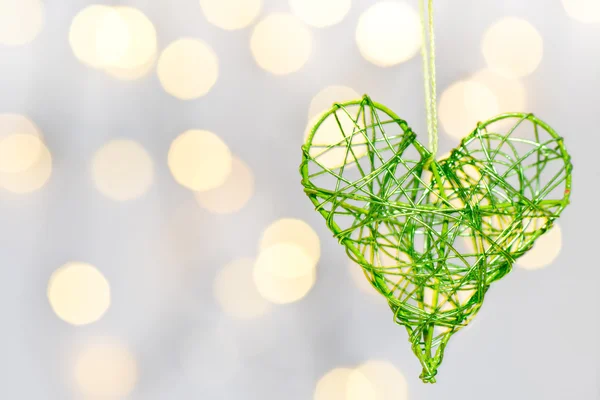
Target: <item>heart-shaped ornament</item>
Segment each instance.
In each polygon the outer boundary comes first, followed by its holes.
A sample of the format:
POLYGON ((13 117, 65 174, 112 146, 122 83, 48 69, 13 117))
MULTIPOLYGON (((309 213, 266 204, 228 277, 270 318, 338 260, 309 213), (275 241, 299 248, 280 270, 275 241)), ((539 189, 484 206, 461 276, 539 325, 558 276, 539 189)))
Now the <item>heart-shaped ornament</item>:
POLYGON ((366 96, 361 100, 338 104, 324 114, 312 129, 303 148, 303 159, 300 169, 305 191, 351 259, 360 265, 374 288, 386 298, 398 323, 406 327, 413 350, 423 366, 422 381, 434 383, 447 341, 475 316, 491 283, 503 277, 510 271, 515 260, 530 249, 538 237, 547 231, 569 202, 572 165, 562 139, 546 124, 531 114, 505 114, 479 124, 448 156, 440 160, 431 160, 431 153, 416 140, 416 136, 405 122, 384 106, 366 96))

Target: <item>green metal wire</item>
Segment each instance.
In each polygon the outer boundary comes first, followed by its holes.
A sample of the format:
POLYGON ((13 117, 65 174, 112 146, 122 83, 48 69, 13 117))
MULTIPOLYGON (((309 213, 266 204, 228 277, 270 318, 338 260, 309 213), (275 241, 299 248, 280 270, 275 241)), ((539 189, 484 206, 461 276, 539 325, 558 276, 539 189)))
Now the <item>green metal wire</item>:
POLYGON ((361 100, 336 104, 317 122, 302 148, 303 158, 300 168, 304 190, 335 236, 346 249, 350 258, 360 265, 373 287, 387 299, 397 323, 406 327, 412 348, 423 368, 421 379, 433 384, 448 340, 474 317, 480 308, 490 284, 506 275, 516 260, 531 248, 538 237, 547 231, 569 202, 572 165, 562 139, 554 130, 531 114, 515 113, 501 115, 480 124, 444 159, 431 161, 430 152, 416 140, 416 136, 406 123, 387 108, 366 96, 361 100))

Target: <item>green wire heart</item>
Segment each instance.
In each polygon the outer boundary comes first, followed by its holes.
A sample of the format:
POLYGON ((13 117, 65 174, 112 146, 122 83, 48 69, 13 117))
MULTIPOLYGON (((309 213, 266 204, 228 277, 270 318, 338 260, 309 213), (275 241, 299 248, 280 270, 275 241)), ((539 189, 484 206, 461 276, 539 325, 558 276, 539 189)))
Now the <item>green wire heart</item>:
POLYGON ((532 247, 536 239, 548 230, 569 202, 572 165, 562 139, 554 130, 531 114, 504 114, 480 124, 443 160, 432 160, 430 152, 416 140, 416 136, 405 122, 384 106, 366 96, 361 100, 338 104, 324 114, 312 129, 303 148, 303 159, 300 170, 305 191, 351 259, 360 265, 371 283, 387 300, 397 323, 406 326, 413 351, 423 366, 422 381, 433 383, 449 339, 475 316, 491 283, 507 275, 515 261, 532 247))

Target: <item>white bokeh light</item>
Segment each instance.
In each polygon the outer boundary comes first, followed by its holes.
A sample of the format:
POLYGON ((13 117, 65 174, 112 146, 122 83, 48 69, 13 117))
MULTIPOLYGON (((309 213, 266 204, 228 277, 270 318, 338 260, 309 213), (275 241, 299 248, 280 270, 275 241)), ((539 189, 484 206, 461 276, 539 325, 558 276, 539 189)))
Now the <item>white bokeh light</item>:
POLYGON ((562 248, 562 232, 560 227, 556 222, 551 229, 537 239, 533 247, 526 253, 516 261, 516 265, 524 269, 531 270, 537 270, 548 266, 558 257, 562 248))
POLYGON ((222 185, 210 190, 195 193, 195 198, 200 206, 215 214, 230 214, 241 210, 248 202, 254 193, 254 177, 249 167, 239 158, 233 157, 232 161, 231 172, 222 185))
POLYGON ((161 84, 167 93, 182 100, 192 100, 206 95, 216 83, 219 75, 219 65, 217 55, 209 45, 200 39, 184 38, 172 42, 160 55, 157 66, 157 73, 161 84))
POLYGON ((475 81, 460 81, 453 84, 444 91, 440 98, 438 113, 441 124, 445 132, 457 139, 461 139, 473 131, 476 127, 477 122, 484 121, 497 115, 499 110, 498 100, 494 94, 487 86, 475 81))
POLYGON ((152 159, 142 145, 135 141, 127 139, 114 139, 102 146, 95 154, 92 161, 92 177, 96 187, 102 194, 113 200, 120 201, 126 201, 138 198, 145 194, 153 183, 154 169, 152 159))
POLYGON ((312 227, 303 220, 292 218, 282 218, 269 225, 264 231, 260 240, 259 247, 261 251, 278 244, 292 244, 300 247, 307 253, 316 265, 320 257, 321 248, 319 237, 312 227))
POLYGON ((24 45, 34 40, 43 28, 44 20, 44 5, 41 0, 0 0, 0 45, 15 46, 24 45))
POLYGON ((408 388, 408 384, 403 374, 393 365, 387 361, 373 360, 365 363, 356 368, 349 376, 347 390, 348 395, 346 400, 409 400, 408 388))
POLYGON ((74 380, 80 392, 89 399, 119 399, 124 398, 132 392, 137 383, 139 374, 137 362, 130 349, 118 339, 106 338, 96 338, 76 355, 74 367, 74 380))
POLYGON ((357 100, 361 97, 359 93, 350 87, 335 85, 327 86, 316 94, 311 101, 308 114, 309 121, 312 121, 319 116, 332 108, 335 103, 342 103, 353 100, 357 100))
POLYGON ((360 52, 365 59, 374 64, 383 67, 389 67, 407 61, 416 55, 421 45, 421 32, 419 16, 415 9, 405 2, 383 1, 375 4, 361 15, 356 31, 356 39, 360 52))
POLYGON ((290 14, 282 13, 273 13, 261 20, 255 27, 252 34, 250 45, 253 56, 259 66, 269 72, 276 75, 286 75, 300 70, 310 57, 312 44, 312 37, 309 30, 300 19, 290 14))
POLYGON ((484 35, 482 42, 482 51, 488 65, 491 69, 500 74, 509 78, 520 78, 531 74, 537 69, 542 60, 543 54, 543 39, 539 32, 527 21, 523 19, 512 17, 507 17, 497 22, 488 28, 484 35))
POLYGON ((70 262, 57 269, 52 275, 48 283, 47 294, 50 305, 58 317, 73 325, 86 325, 98 321, 106 312, 110 306, 111 300, 110 286, 103 274, 90 264, 79 262, 70 262))
POLYGON ((253 22, 260 12, 263 4, 263 0, 199 0, 201 8, 208 22, 216 26, 226 30, 235 30, 245 28, 253 22))
POLYGON ((317 383, 314 394, 313 400, 347 400, 347 387, 349 378, 353 371, 351 368, 335 368, 323 376, 317 383))
POLYGON ((585 23, 600 23, 600 0, 562 0, 563 5, 567 14, 572 18, 580 22, 585 23))
POLYGON ((168 165, 175 180, 183 186, 194 191, 204 191, 214 189, 225 183, 232 170, 232 155, 227 145, 214 133, 203 130, 188 130, 177 137, 171 144, 168 155, 168 165))

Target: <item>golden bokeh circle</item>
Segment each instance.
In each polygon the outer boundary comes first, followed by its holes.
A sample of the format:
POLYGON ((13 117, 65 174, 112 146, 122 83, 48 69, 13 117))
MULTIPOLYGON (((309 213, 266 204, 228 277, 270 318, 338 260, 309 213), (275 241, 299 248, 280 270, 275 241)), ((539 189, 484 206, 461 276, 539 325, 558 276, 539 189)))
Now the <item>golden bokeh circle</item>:
POLYGON ((277 243, 261 250, 259 255, 256 260, 255 264, 257 268, 266 270, 273 275, 284 278, 298 278, 309 274, 316 266, 314 259, 301 247, 296 244, 288 243, 277 243))
POLYGON ((535 270, 544 268, 551 264, 559 255, 562 248, 562 231, 559 225, 555 223, 553 227, 547 232, 538 238, 532 248, 522 256, 516 260, 516 265, 527 270, 535 270))
POLYGON ((110 286, 103 274, 90 264, 79 262, 69 262, 55 271, 50 278, 47 290, 47 295, 51 307, 58 317, 75 326, 90 324, 99 320, 106 312, 110 306, 111 300, 110 286))
POLYGON ((214 189, 224 184, 231 173, 232 167, 232 155, 227 145, 214 133, 203 130, 188 130, 177 137, 171 144, 168 155, 168 165, 175 180, 183 186, 194 191, 204 191, 214 189))
POLYGON ((315 95, 311 101, 308 114, 308 120, 316 122, 314 119, 319 117, 325 112, 330 110, 336 103, 342 103, 347 101, 359 99, 361 95, 353 89, 349 87, 337 85, 333 85, 324 88, 315 95))
POLYGON ((572 18, 580 22, 585 23, 600 23, 600 1, 596 0, 562 0, 563 5, 567 14, 572 18))
POLYGON ((315 389, 313 400, 347 400, 347 387, 349 378, 353 371, 351 368, 335 368, 322 377, 318 382, 315 389))
POLYGON ((260 12, 263 5, 263 0, 199 0, 201 8, 208 22, 220 28, 227 30, 235 30, 244 28, 251 24, 256 18, 260 12))
POLYGON ((157 73, 160 81, 165 91, 173 96, 182 100, 192 100, 206 95, 217 82, 219 71, 218 57, 211 47, 202 40, 187 38, 181 38, 169 44, 159 57, 157 67, 157 73))
POLYGON ((351 0, 329 0, 325 1, 319 0, 289 0, 291 11, 306 23, 317 28, 322 28, 334 25, 340 23, 346 16, 350 10, 351 6, 351 0))
POLYGON ((239 158, 233 156, 232 163, 231 172, 222 185, 210 190, 195 193, 195 198, 200 206, 215 214, 228 214, 236 212, 242 209, 248 202, 251 198, 254 192, 254 177, 249 167, 239 158))
POLYGON ((118 340, 103 338, 89 344, 76 355, 73 372, 76 385, 80 392, 89 398, 95 398, 109 399, 123 398, 131 393, 137 384, 139 374, 136 360, 130 349, 118 340))
POLYGON ((469 80, 475 82, 485 85, 495 95, 498 107, 497 113, 521 112, 525 109, 527 94, 524 84, 520 80, 508 78, 496 73, 490 69, 483 69, 474 74, 469 80))
POLYGON ((484 121, 497 115, 499 110, 498 101, 495 95, 487 86, 475 81, 460 81, 453 84, 444 91, 441 96, 438 109, 438 113, 441 124, 445 132, 457 139, 461 139, 467 135, 475 129, 477 122, 484 121))
POLYGON ((291 244, 301 247, 316 265, 320 257, 321 249, 319 236, 310 225, 300 219, 290 218, 283 218, 274 222, 267 227, 263 233, 260 240, 259 247, 261 251, 277 244, 291 244))
POLYGON ((17 173, 27 170, 35 164, 39 158, 44 144, 41 139, 37 136, 29 134, 16 133, 0 139, 0 172, 5 173, 17 173))
POLYGON ((227 314, 238 319, 250 319, 259 317, 267 313, 270 309, 270 304, 261 296, 253 282, 253 271, 255 260, 251 258, 242 258, 231 262, 218 271, 217 275, 213 284, 213 292, 216 299, 223 311, 227 314))
POLYGON ((135 141, 127 139, 114 139, 102 146, 94 155, 92 162, 92 178, 97 189, 105 196, 116 201, 129 201, 143 196, 149 189, 152 184, 154 176, 154 169, 152 159, 142 145, 135 141))
POLYGON ((8 46, 17 46, 24 45, 33 41, 38 35, 42 29, 44 24, 44 5, 41 0, 0 0, 0 44, 8 46))
POLYGON ((523 19, 512 17, 507 17, 497 22, 488 28, 484 35, 482 42, 482 48, 483 54, 489 67, 496 72, 509 78, 520 78, 531 74, 537 69, 543 58, 543 39, 539 32, 527 21, 523 19))
POLYGON ((360 16, 356 32, 356 41, 361 54, 365 59, 374 64, 383 67, 389 67, 407 61, 416 55, 421 46, 421 36, 420 19, 415 9, 405 2, 382 1, 374 4, 360 16))
POLYGON ((275 75, 286 75, 300 70, 310 57, 312 45, 312 34, 299 18, 287 13, 273 13, 264 18, 255 26, 251 37, 250 46, 254 59, 260 67, 275 75))
POLYGON ((25 169, 17 172, 0 172, 0 187, 10 192, 17 194, 24 194, 33 192, 39 190, 47 183, 51 176, 52 172, 52 157, 50 152, 44 143, 40 141, 34 148, 29 147, 29 151, 33 153, 26 156, 27 162, 24 163, 19 161, 18 165, 22 166, 29 163, 30 159, 35 161, 30 165, 25 169))
POLYGON ((373 360, 365 363, 354 369, 348 378, 347 393, 348 393, 347 400, 408 400, 409 396, 408 391, 408 384, 403 374, 392 364, 386 361, 373 360))

